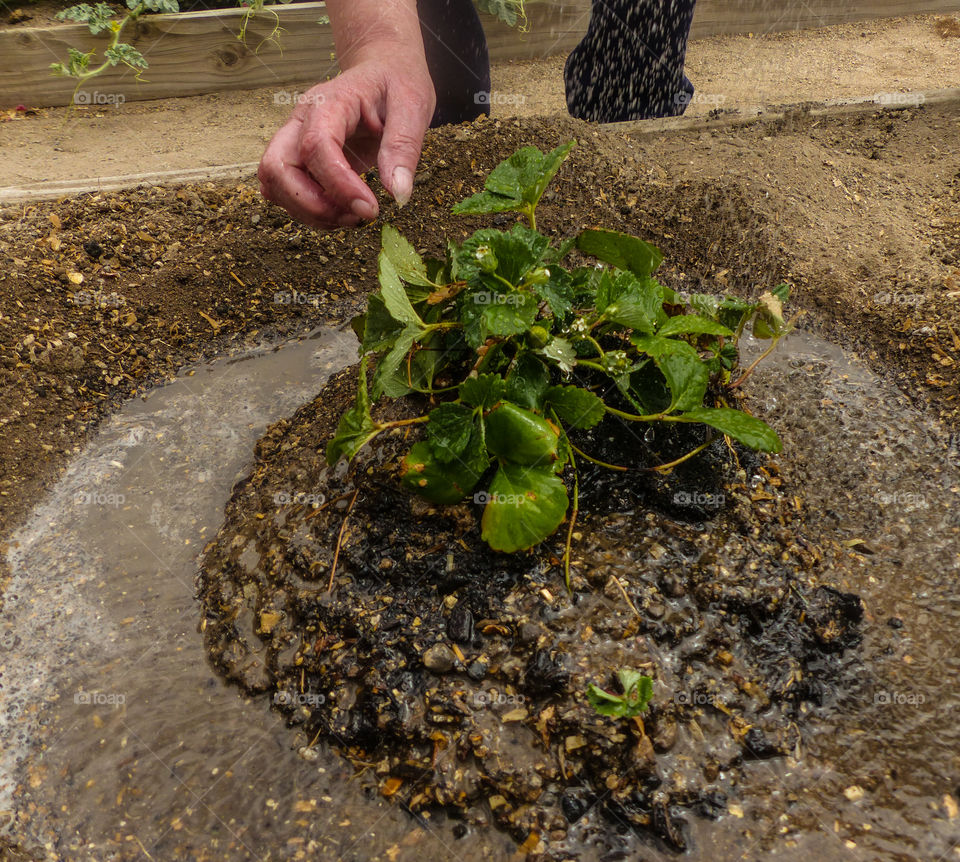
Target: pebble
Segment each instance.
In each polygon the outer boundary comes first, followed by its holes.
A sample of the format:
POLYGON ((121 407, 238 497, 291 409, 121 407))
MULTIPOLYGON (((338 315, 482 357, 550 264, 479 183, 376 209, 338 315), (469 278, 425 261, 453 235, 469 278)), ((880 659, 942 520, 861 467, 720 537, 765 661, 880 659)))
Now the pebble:
POLYGON ((454 666, 456 662, 456 657, 452 650, 444 644, 435 644, 425 651, 423 655, 423 663, 426 668, 436 673, 442 673, 450 671, 454 666))

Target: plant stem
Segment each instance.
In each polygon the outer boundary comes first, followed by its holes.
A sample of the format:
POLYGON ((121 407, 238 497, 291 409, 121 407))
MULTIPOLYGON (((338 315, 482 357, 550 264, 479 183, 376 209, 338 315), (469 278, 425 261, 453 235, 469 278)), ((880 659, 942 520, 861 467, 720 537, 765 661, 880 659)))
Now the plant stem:
POLYGON ((568 594, 572 593, 570 563, 572 539, 577 516, 579 511, 579 479, 574 456, 571 451, 571 462, 574 472, 574 481, 573 504, 565 545, 564 560, 565 583, 568 594))
POLYGON ((377 423, 376 425, 378 432, 397 427, 401 427, 428 422, 429 420, 429 415, 425 415, 417 417, 401 420, 397 420, 385 423, 377 423))
POLYGON ((567 441, 573 451, 574 451, 585 459, 590 462, 611 470, 623 472, 628 472, 629 468, 604 462, 594 457, 589 455, 570 442, 568 437, 567 441))
POLYGON ((681 457, 671 462, 647 469, 656 472, 668 472, 680 464, 695 456, 704 450, 715 441, 715 436, 711 435, 707 441, 681 457))
POLYGON ((737 380, 729 384, 728 388, 732 389, 740 386, 753 372, 758 365, 775 350, 780 338, 774 338, 770 345, 746 370, 737 380))

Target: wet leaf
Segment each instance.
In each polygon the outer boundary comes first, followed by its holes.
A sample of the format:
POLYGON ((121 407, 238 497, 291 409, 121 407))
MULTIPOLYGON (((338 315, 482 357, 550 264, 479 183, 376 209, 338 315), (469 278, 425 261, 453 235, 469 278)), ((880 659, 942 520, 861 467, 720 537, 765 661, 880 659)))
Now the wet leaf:
POLYGON ((475 378, 468 378, 459 386, 459 398, 467 404, 487 410, 491 408, 503 398, 506 390, 506 383, 499 375, 491 374, 482 374, 475 378))
POLYGON ((399 277, 408 283, 424 287, 434 288, 438 286, 428 277, 426 265, 411 243, 399 233, 397 229, 389 224, 384 224, 381 236, 382 250, 390 261, 399 277))
POLYGON ((401 480, 404 486, 432 502, 440 504, 453 504, 458 502, 471 492, 486 468, 485 464, 481 469, 475 460, 459 458, 447 463, 437 460, 428 442, 422 441, 415 444, 403 461, 404 473, 401 480))
POLYGON ((604 402, 595 394, 583 388, 572 385, 568 386, 554 386, 549 389, 546 396, 546 405, 553 408, 557 414, 566 424, 575 428, 586 429, 593 427, 603 419, 606 413, 604 402))
POLYGON ((620 269, 628 270, 637 276, 643 278, 651 275, 659 266, 662 261, 662 253, 654 246, 628 234, 602 229, 586 229, 577 238, 577 246, 580 250, 620 269))
POLYGON ((670 318, 656 333, 662 337, 667 337, 679 335, 711 335, 729 337, 734 335, 733 331, 718 322, 696 315, 681 315, 670 318))
POLYGON ((342 415, 334 438, 327 444, 326 457, 328 464, 333 465, 342 457, 352 460, 359 450, 378 432, 370 414, 370 401, 367 387, 366 356, 360 362, 357 397, 353 406, 342 415))
POLYGON ((561 479, 548 467, 533 467, 508 463, 502 463, 488 489, 487 502, 482 519, 482 538, 495 550, 510 553, 532 547, 550 536, 562 522, 568 506, 567 491, 561 479))
POLYGON ((701 408, 686 411, 684 415, 695 421, 706 424, 737 440, 752 449, 759 451, 777 453, 781 451, 783 445, 776 433, 764 422, 741 411, 730 408, 701 408))
POLYGON ((435 457, 442 463, 448 463, 462 455, 467 446, 474 431, 473 410, 460 404, 449 403, 441 405, 430 412, 429 421, 426 427, 427 440, 435 457))
POLYGON ((422 328, 423 322, 413 307, 401 280, 396 268, 386 253, 382 251, 379 257, 379 281, 381 288, 381 293, 386 307, 393 318, 399 322, 407 324, 416 324, 422 328))
POLYGON ((485 419, 485 436, 487 448, 491 454, 518 464, 533 465, 550 465, 556 460, 559 436, 556 428, 544 418, 505 400, 488 413, 485 419))
POLYGON ((671 393, 671 409, 682 410, 691 410, 702 405, 709 382, 709 370, 695 349, 687 342, 656 336, 636 335, 631 337, 632 343, 641 351, 651 356, 666 380, 671 393))

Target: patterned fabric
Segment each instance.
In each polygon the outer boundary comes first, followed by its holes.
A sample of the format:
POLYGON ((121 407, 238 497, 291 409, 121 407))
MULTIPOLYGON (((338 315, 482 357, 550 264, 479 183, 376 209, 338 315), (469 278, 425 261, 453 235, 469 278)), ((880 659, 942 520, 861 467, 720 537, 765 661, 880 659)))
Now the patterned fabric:
MULTIPOLYGON (((594 0, 587 34, 567 59, 564 72, 568 110, 572 116, 591 121, 612 122, 681 115, 695 92, 683 70, 688 36, 696 0, 594 0)), ((482 114, 489 114, 490 82, 489 55, 481 22, 472 0, 417 0, 428 66, 438 99, 432 126, 469 121, 482 114)))
POLYGON ((568 110, 575 117, 593 121, 612 122, 681 115, 693 96, 694 88, 683 72, 687 40, 694 13, 695 0, 594 0, 588 32, 568 58, 564 72, 568 110))

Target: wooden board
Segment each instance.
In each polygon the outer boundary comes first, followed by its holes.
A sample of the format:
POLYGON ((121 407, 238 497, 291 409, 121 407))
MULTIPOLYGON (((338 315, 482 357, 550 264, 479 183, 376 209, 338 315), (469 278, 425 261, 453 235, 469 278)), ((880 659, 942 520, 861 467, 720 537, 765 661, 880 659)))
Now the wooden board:
MULTIPOLYGON (((128 67, 115 68, 87 83, 77 97, 82 103, 108 105, 117 102, 183 96, 234 89, 277 87, 273 97, 281 104, 292 104, 298 93, 295 85, 308 85, 336 74, 337 68, 330 26, 317 23, 326 12, 322 2, 269 7, 250 21, 245 44, 237 39, 244 13, 237 9, 150 16, 132 25, 126 37, 151 64, 139 80, 128 67), (269 38, 278 22, 282 28, 278 43, 269 38)), ((693 38, 728 33, 757 33, 822 26, 877 17, 960 11, 960 0, 930 0, 912 3, 901 0, 868 0, 838 3, 834 0, 699 0, 692 30, 693 38)), ((102 49, 106 38, 91 36, 84 24, 0 30, 0 109, 22 104, 39 107, 71 104, 76 82, 50 74, 50 63, 65 60, 69 46, 83 50, 102 49)), ((522 32, 485 17, 492 61, 533 59, 570 52, 588 27, 591 0, 530 2, 528 29, 522 32)))
MULTIPOLYGON (((248 26, 245 43, 238 39, 244 13, 238 9, 147 16, 134 24, 123 36, 141 52, 150 64, 139 81, 132 70, 121 65, 89 81, 78 95, 81 102, 91 104, 173 97, 235 89, 277 86, 276 100, 292 102, 296 95, 287 85, 305 81, 317 82, 336 73, 337 65, 331 57, 334 49, 330 26, 316 23, 326 10, 322 2, 275 7, 283 30, 279 44, 269 39, 277 20, 267 10, 257 15, 248 26)), ((71 104, 76 81, 51 75, 50 63, 66 60, 68 46, 86 51, 103 48, 106 39, 92 36, 85 25, 63 25, 43 28, 22 28, 0 31, 0 108, 21 104, 39 107, 71 104)))

